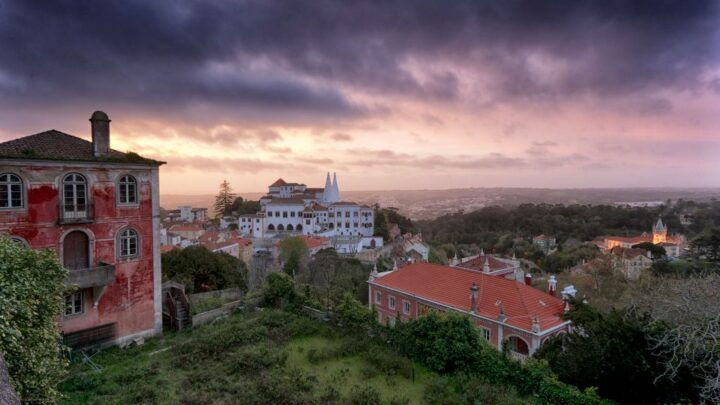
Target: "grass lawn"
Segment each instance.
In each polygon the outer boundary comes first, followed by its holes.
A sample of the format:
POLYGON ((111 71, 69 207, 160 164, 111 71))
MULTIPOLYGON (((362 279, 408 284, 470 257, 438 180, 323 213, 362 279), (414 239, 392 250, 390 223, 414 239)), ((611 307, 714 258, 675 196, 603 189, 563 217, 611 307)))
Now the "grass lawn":
POLYGON ((424 367, 411 363, 409 377, 398 373, 385 373, 363 355, 359 354, 344 356, 318 361, 314 363, 310 361, 308 353, 316 352, 321 353, 325 350, 336 351, 340 349, 342 341, 315 336, 297 339, 287 344, 287 350, 289 354, 287 364, 315 374, 318 379, 320 385, 337 387, 341 397, 347 398, 353 390, 357 391, 363 387, 369 386, 379 393, 382 402, 390 402, 403 403, 406 399, 407 403, 422 403, 425 389, 436 375, 428 371, 424 367))
POLYGON ((133 404, 140 403, 177 404, 239 403, 246 404, 364 403, 422 403, 425 388, 434 375, 418 365, 382 347, 367 344, 357 345, 354 339, 339 336, 328 326, 301 316, 279 311, 261 311, 253 313, 236 313, 221 321, 185 332, 148 340, 143 346, 126 349, 110 348, 91 358, 102 370, 96 371, 90 365, 78 360, 73 362, 68 377, 60 386, 66 404, 133 404))

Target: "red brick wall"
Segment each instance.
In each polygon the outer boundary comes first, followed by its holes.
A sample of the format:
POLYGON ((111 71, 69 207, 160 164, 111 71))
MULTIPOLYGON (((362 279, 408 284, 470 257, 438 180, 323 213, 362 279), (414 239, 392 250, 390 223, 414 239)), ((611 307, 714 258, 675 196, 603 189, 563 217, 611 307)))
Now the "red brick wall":
POLYGON ((85 290, 84 314, 62 318, 62 331, 68 333, 107 323, 116 322, 118 337, 120 337, 154 328, 153 269, 152 170, 137 168, 89 167, 85 164, 74 165, 69 163, 59 167, 55 165, 11 166, 1 168, 1 172, 11 172, 21 176, 26 190, 25 209, 0 212, 0 232, 23 237, 32 248, 49 248, 61 257, 60 244, 62 236, 68 231, 79 229, 91 234, 91 265, 97 265, 101 262, 115 264, 116 282, 106 288, 96 308, 93 307, 92 289, 85 290), (88 179, 89 202, 94 206, 94 221, 88 224, 58 225, 59 185, 64 175, 71 172, 80 173, 88 179), (128 226, 136 229, 140 238, 140 254, 138 258, 118 260, 116 252, 116 243, 118 232, 128 226), (116 181, 123 174, 132 174, 138 182, 138 205, 130 207, 119 207, 116 201, 116 181))
MULTIPOLYGON (((415 319, 418 315, 418 302, 423 305, 429 306, 441 311, 447 311, 447 309, 405 294, 400 293, 377 286, 371 285, 370 290, 371 295, 370 297, 372 306, 382 317, 383 323, 387 323, 387 319, 391 317, 396 318, 399 316, 404 319, 415 319), (410 315, 403 314, 402 309, 402 303, 404 299, 411 303, 410 315), (388 306, 388 296, 394 296, 396 301, 396 306, 395 310, 391 310, 388 306), (378 290, 383 295, 380 304, 376 304, 375 299, 375 295, 378 290)), ((494 347, 498 347, 498 341, 499 325, 492 321, 474 317, 473 321, 476 326, 489 329, 491 333, 489 343, 494 347)), ((533 343, 533 338, 532 334, 507 326, 503 326, 503 340, 505 340, 510 336, 517 336, 523 339, 531 349, 533 343)), ((560 333, 564 333, 567 329, 562 329, 547 335, 550 336, 560 333)), ((546 339, 544 335, 542 339, 546 339)))

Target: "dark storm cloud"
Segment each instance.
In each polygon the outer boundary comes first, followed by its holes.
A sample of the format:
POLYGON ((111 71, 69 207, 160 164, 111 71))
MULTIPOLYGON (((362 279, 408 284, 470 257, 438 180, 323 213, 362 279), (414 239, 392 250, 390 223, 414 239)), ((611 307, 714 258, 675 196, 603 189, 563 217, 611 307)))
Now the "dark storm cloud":
MULTIPOLYGON (((453 67, 462 66, 464 72, 478 73, 490 78, 482 87, 484 101, 509 102, 589 93, 601 96, 612 96, 657 89, 686 89, 701 86, 701 74, 718 64, 718 1, 507 1, 427 1, 421 0, 366 2, 308 1, 91 1, 0 1, 0 105, 15 107, 80 103, 112 103, 123 106, 161 111, 196 105, 221 108, 227 114, 291 112, 320 116, 349 118, 369 113, 367 109, 350 101, 345 88, 367 93, 392 94, 435 100, 453 100, 461 97, 461 79, 453 67)), ((665 101, 648 107, 652 111, 672 108, 665 101)))

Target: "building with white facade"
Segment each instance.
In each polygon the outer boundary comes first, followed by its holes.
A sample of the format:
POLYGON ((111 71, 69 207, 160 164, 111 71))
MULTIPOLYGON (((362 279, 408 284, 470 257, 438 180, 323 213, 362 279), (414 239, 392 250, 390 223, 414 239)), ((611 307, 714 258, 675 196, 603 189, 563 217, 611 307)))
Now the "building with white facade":
POLYGON ((222 219, 221 225, 237 224, 239 233, 257 238, 277 238, 298 235, 329 237, 339 253, 355 253, 364 249, 382 247, 382 238, 374 238, 374 211, 371 207, 341 200, 341 195, 338 184, 337 175, 327 173, 324 188, 312 188, 300 183, 292 183, 279 179, 268 187, 268 194, 260 199, 261 211, 256 214, 222 219))

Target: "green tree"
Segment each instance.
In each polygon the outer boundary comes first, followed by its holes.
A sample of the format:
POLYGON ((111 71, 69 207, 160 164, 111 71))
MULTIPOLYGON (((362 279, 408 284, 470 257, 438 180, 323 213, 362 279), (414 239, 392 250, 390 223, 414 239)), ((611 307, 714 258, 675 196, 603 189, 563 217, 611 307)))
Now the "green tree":
POLYGON ((245 277, 247 272, 245 263, 241 260, 223 252, 213 252, 200 245, 179 249, 174 249, 162 255, 163 277, 185 284, 189 293, 237 287, 246 289, 245 277))
POLYGON ((663 377, 665 369, 663 358, 653 350, 652 336, 662 332, 662 325, 650 326, 650 319, 646 316, 632 312, 612 310, 607 313, 602 313, 582 302, 574 302, 571 310, 565 317, 573 322, 573 333, 562 334, 545 343, 535 356, 548 361, 552 369, 562 381, 580 388, 597 387, 601 396, 623 403, 632 404, 679 403, 683 401, 696 401, 697 393, 693 387, 696 383, 690 379, 688 370, 681 372, 672 380, 663 377))
POLYGON ((60 334, 56 323, 64 301, 66 271, 50 251, 36 251, 28 249, 5 237, 0 236, 0 351, 4 356, 13 385, 24 402, 54 402, 59 396, 56 386, 64 372, 66 362, 60 352, 60 334))
POLYGON ((287 274, 274 272, 269 274, 264 285, 262 295, 264 304, 276 307, 282 307, 289 303, 293 303, 296 299, 296 295, 294 291, 294 282, 287 274))
POLYGON ((387 220, 384 210, 380 209, 376 206, 374 216, 375 220, 374 235, 378 236, 382 236, 384 241, 387 242, 390 240, 389 230, 389 226, 387 220))
POLYGON ((231 208, 235 199, 235 195, 232 191, 232 188, 227 180, 223 180, 223 182, 221 183, 219 191, 215 198, 214 211, 217 217, 230 214, 231 212, 231 208))
POLYGON ((241 215, 250 214, 254 214, 260 211, 260 201, 245 200, 241 197, 237 197, 233 202, 228 210, 227 214, 233 214, 241 215))
POLYGON ((300 237, 294 236, 284 238, 280 241, 279 252, 279 258, 283 265, 283 269, 286 273, 294 278, 296 274, 300 272, 302 267, 304 267, 306 259, 309 255, 309 251, 306 242, 300 237))
POLYGON ((651 242, 644 242, 632 246, 632 248, 641 249, 648 251, 650 251, 653 259, 657 259, 666 256, 666 251, 664 247, 656 245, 651 242))

